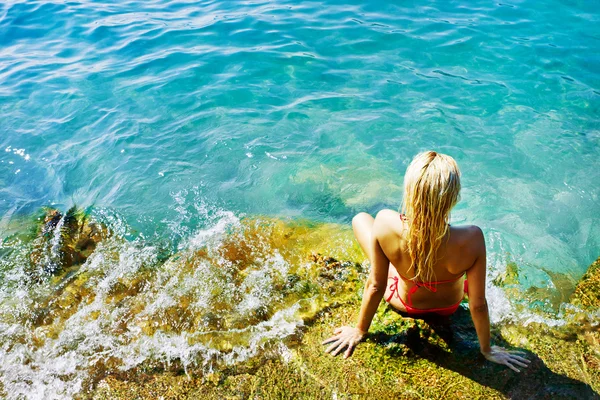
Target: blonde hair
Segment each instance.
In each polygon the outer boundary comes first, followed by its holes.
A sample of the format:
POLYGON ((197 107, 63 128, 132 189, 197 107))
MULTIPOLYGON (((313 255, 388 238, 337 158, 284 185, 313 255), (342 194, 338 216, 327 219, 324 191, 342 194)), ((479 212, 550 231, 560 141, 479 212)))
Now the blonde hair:
POLYGON ((407 220, 408 230, 407 240, 408 248, 415 274, 414 281, 435 281, 433 266, 436 260, 436 252, 449 229, 449 221, 450 211, 459 200, 460 184, 460 172, 458 166, 452 157, 432 151, 427 151, 416 155, 407 169, 404 179, 404 194, 402 206, 402 211, 407 220))

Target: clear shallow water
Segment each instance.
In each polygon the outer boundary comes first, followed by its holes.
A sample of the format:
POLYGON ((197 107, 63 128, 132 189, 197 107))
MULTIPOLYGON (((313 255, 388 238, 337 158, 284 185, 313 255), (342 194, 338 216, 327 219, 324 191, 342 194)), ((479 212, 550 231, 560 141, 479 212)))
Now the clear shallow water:
POLYGON ((0 38, 0 148, 0 214, 6 218, 49 204, 109 207, 116 210, 140 231, 161 230, 160 223, 178 218, 176 194, 199 186, 206 201, 236 212, 305 217, 346 223, 356 211, 399 206, 403 171, 415 152, 432 148, 455 156, 463 170, 465 190, 454 221, 479 224, 523 262, 580 275, 599 252, 598 216, 600 71, 597 3, 591 2, 432 3, 342 2, 120 2, 116 4, 97 2, 9 2, 0 6, 0 38))
MULTIPOLYGON (((0 6, 0 211, 2 229, 49 203, 65 210, 74 203, 106 212, 127 238, 138 238, 149 253, 166 239, 174 248, 187 249, 193 237, 218 223, 220 213, 300 217, 346 224, 357 211, 399 207, 403 172, 412 156, 420 150, 433 149, 455 156, 464 173, 462 200, 453 216, 454 223, 476 223, 487 233, 492 274, 500 273, 506 260, 516 260, 525 272, 524 284, 549 285, 549 276, 542 268, 578 278, 600 253, 600 161, 600 42, 598 2, 412 2, 399 6, 390 2, 162 2, 8 2, 0 6)), ((111 270, 122 271, 129 257, 105 266, 108 280, 111 270)), ((5 284, 2 295, 15 294, 5 284)))

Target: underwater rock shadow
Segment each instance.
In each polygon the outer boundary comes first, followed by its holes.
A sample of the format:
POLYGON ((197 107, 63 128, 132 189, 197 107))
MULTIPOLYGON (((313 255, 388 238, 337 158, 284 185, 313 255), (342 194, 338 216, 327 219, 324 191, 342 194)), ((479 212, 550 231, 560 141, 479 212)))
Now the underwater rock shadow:
MULTIPOLYGON (((496 345, 513 350, 523 351, 531 363, 528 368, 522 368, 520 373, 514 372, 505 366, 489 362, 480 354, 476 332, 468 311, 464 308, 460 308, 452 317, 426 316, 414 318, 396 311, 412 324, 403 332, 395 334, 375 332, 368 338, 379 345, 388 346, 388 353, 393 357, 419 357, 446 369, 453 371, 481 385, 497 390, 509 398, 548 399, 566 398, 591 399, 600 399, 600 397, 589 384, 554 372, 548 368, 542 359, 533 352, 510 345, 497 330, 492 329, 492 341, 496 345)), ((450 383, 446 389, 446 395, 451 396, 454 384, 450 383)))

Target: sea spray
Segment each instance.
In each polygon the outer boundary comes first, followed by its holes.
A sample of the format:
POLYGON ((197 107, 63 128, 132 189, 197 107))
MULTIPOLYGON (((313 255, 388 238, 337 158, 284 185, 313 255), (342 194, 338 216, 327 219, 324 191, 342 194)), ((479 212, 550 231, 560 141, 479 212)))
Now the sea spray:
MULTIPOLYGON (((92 389, 108 375, 146 369, 206 373, 248 361, 253 358, 277 357, 286 342, 294 343, 306 322, 331 305, 360 300, 362 284, 370 267, 348 228, 337 225, 259 217, 240 217, 229 211, 212 209, 209 220, 180 238, 175 251, 165 257, 164 249, 141 235, 133 237, 126 221, 103 209, 63 229, 61 244, 71 243, 69 233, 90 232, 89 225, 96 225, 97 242, 82 264, 65 265, 41 275, 31 275, 32 254, 41 248, 49 252, 58 251, 56 246, 39 246, 39 237, 31 240, 7 239, 2 244, 0 302, 0 380, 8 398, 69 398, 92 389)), ((530 311, 524 304, 528 293, 518 284, 518 266, 512 267, 513 279, 501 281, 507 270, 505 256, 491 253, 488 279, 488 296, 493 323, 543 323, 549 326, 565 324, 555 315, 530 311)), ((80 260, 82 256, 58 258, 63 262, 80 260)), ((48 240, 56 245, 54 233, 48 240)))
MULTIPOLYGON (((312 253, 336 247, 339 254, 357 251, 348 247, 349 230, 325 224, 311 226, 265 218, 240 218, 229 212, 217 211, 212 225, 198 229, 189 238, 179 243, 177 252, 162 261, 160 249, 142 237, 128 239, 122 235, 125 222, 109 223, 103 216, 80 219, 75 232, 86 231, 88 224, 104 224, 106 233, 83 264, 64 265, 35 277, 30 274, 30 253, 37 249, 36 242, 4 241, 3 247, 10 250, 11 256, 2 258, 4 278, 0 292, 2 350, 0 354, 0 379, 8 398, 70 398, 82 391, 88 391, 106 375, 152 365, 165 369, 194 367, 207 371, 242 362, 258 355, 276 352, 282 341, 295 335, 303 322, 332 302, 357 293, 352 288, 365 277, 363 267, 357 262, 337 263, 322 261, 312 253), (345 279, 335 282, 330 279, 330 273, 345 279)), ((39 247, 55 254, 69 239, 68 231, 59 224, 65 242, 48 239, 54 245, 39 247)))

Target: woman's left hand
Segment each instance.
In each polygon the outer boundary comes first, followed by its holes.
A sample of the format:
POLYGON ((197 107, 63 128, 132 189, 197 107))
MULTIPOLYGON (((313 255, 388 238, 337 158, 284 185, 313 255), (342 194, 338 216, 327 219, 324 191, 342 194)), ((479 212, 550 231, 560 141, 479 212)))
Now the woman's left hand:
POLYGON ((530 362, 529 360, 519 355, 525 353, 518 351, 510 351, 498 346, 491 346, 490 350, 482 353, 486 359, 492 362, 505 365, 511 369, 516 372, 521 372, 516 366, 526 368, 529 366, 530 362))
POLYGON ((324 344, 332 343, 325 351, 335 356, 341 352, 345 348, 347 348, 343 358, 348 358, 352 353, 354 347, 365 337, 366 333, 361 331, 357 328, 348 326, 344 326, 334 330, 334 335, 321 343, 324 344))

